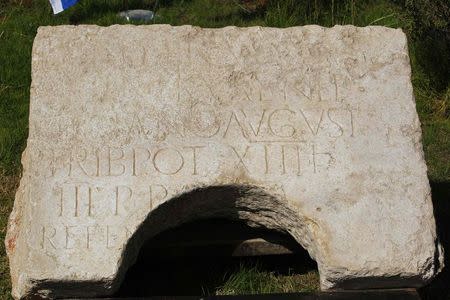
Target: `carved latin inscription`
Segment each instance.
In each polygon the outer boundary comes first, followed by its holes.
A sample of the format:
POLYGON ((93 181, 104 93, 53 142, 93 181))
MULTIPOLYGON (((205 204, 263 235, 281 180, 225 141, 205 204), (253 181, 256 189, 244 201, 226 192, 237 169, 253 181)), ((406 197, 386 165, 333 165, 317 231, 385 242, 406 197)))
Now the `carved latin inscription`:
MULTIPOLYGON (((310 173, 325 171, 332 166, 336 158, 331 149, 322 148, 315 143, 302 141, 292 142, 273 141, 271 142, 264 142, 244 143, 240 145, 224 145, 218 149, 207 144, 193 146, 144 148, 140 147, 133 147, 98 149, 87 149, 83 148, 73 149, 70 161, 58 161, 52 156, 45 157, 46 169, 40 169, 37 175, 49 178, 64 175, 67 179, 84 178, 99 178, 106 179, 110 177, 128 177, 151 178, 155 176, 174 176, 179 174, 197 176, 205 176, 211 165, 224 159, 236 168, 242 168, 251 175, 258 176, 264 174, 299 176, 310 173), (120 153, 120 155, 112 159, 110 153, 120 153), (218 161, 211 160, 211 152, 218 161), (204 159, 204 153, 208 153, 208 159, 204 159)), ((93 189, 89 194, 96 193, 93 189)), ((38 163, 43 165, 43 160, 38 163)))
POLYGON ((177 193, 164 178, 176 178, 180 176, 188 176, 201 181, 210 174, 227 168, 254 178, 259 178, 268 185, 273 184, 265 178, 272 175, 280 179, 299 178, 325 172, 333 168, 338 159, 332 143, 342 137, 355 138, 354 115, 353 109, 337 107, 322 109, 281 108, 254 110, 242 109, 220 112, 207 105, 196 103, 192 108, 196 115, 190 114, 192 122, 187 122, 180 127, 164 116, 155 122, 159 126, 146 128, 147 124, 156 124, 153 120, 135 115, 130 116, 131 124, 128 133, 143 138, 145 142, 134 145, 88 147, 80 145, 65 151, 55 148, 40 152, 32 160, 36 170, 35 177, 54 181, 50 197, 42 202, 52 217, 71 221, 70 225, 63 225, 59 222, 42 223, 34 236, 40 236, 41 249, 47 251, 80 248, 89 250, 97 247, 114 248, 114 235, 122 235, 121 240, 131 231, 125 227, 117 229, 98 219, 139 217, 143 218, 153 209, 177 193), (166 131, 155 132, 153 136, 164 137, 151 142, 153 128, 166 131), (124 179, 124 184, 110 184, 113 179, 124 179), (179 139, 177 143, 168 143, 172 139, 179 139), (196 139, 196 143, 188 143, 188 139, 196 139), (208 121, 201 119, 204 112, 208 121), (331 143, 323 143, 323 137, 331 143), (90 225, 78 225, 86 223, 85 219, 90 225))
MULTIPOLYGON (((204 138, 221 138, 226 139, 235 133, 249 142, 280 140, 287 141, 309 139, 317 136, 321 137, 338 138, 344 136, 354 136, 354 109, 344 106, 341 102, 340 106, 323 109, 284 108, 255 110, 242 109, 229 111, 216 111, 212 105, 195 103, 189 113, 189 119, 184 122, 174 122, 163 111, 157 121, 156 129, 154 129, 154 120, 148 120, 144 112, 132 116, 132 122, 127 132, 139 135, 145 138, 163 140, 171 136, 179 138, 193 137, 204 138)), ((181 121, 183 116, 178 116, 181 121)))
POLYGON ((125 225, 119 228, 98 219, 139 217, 144 219, 146 214, 177 193, 164 178, 175 178, 179 176, 188 176, 201 180, 209 174, 219 172, 224 166, 233 170, 239 170, 251 177, 260 178, 268 185, 267 176, 275 176, 281 179, 295 178, 328 171, 339 160, 331 144, 316 141, 316 137, 323 137, 332 142, 342 137, 355 138, 353 109, 345 108, 311 109, 298 109, 282 108, 251 111, 243 109, 221 112, 206 106, 194 105, 193 109, 198 116, 191 115, 193 122, 179 128, 166 126, 171 121, 165 117, 161 118, 156 128, 167 131, 153 134, 164 137, 156 142, 147 141, 152 135, 152 127, 144 128, 150 120, 133 115, 129 134, 143 137, 146 142, 138 145, 108 146, 94 147, 76 146, 66 153, 55 148, 48 151, 41 151, 33 161, 40 166, 36 174, 39 178, 56 179, 50 198, 42 203, 56 220, 74 220, 65 225, 53 222, 39 224, 34 235, 39 238, 40 248, 47 253, 80 248, 87 250, 100 248, 109 249, 122 246, 116 240, 127 239, 131 231, 125 225), (111 178, 123 178, 128 184, 110 184, 111 178), (201 113, 207 113, 210 123, 201 120, 201 113), (198 139, 195 144, 184 142, 190 137, 198 139), (165 143, 171 138, 179 139, 179 143, 165 143), (92 225, 79 225, 87 222, 92 225), (88 183, 95 180, 98 184, 88 183))

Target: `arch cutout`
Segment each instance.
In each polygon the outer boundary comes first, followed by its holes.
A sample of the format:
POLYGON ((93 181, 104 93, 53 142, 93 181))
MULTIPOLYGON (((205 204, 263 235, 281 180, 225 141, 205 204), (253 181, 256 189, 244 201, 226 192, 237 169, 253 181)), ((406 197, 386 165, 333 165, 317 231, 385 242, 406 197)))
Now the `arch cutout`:
POLYGON ((119 290, 129 269, 136 263, 141 250, 148 241, 162 233, 191 222, 212 219, 220 219, 243 223, 251 228, 267 230, 288 236, 294 240, 302 250, 306 250, 311 258, 316 260, 312 254, 316 252, 308 224, 308 219, 301 216, 289 207, 287 203, 278 197, 269 193, 262 188, 248 185, 224 185, 198 188, 168 200, 152 210, 130 238, 124 248, 116 277, 110 287, 109 291, 115 293, 119 290))
POLYGON ((280 292, 314 291, 319 288, 319 281, 316 262, 311 259, 309 255, 291 236, 269 230, 252 228, 241 222, 222 219, 205 219, 183 224, 176 228, 165 231, 145 242, 139 253, 136 263, 129 268, 119 290, 112 296, 116 298, 128 298, 162 296, 205 296, 229 294, 275 293, 280 292))

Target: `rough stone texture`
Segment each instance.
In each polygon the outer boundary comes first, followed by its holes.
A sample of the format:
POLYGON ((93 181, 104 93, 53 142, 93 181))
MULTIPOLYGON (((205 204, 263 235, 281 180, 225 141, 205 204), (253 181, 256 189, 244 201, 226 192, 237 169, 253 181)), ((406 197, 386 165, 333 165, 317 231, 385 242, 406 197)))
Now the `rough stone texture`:
POLYGON ((337 26, 329 29, 313 26, 280 29, 253 27, 245 28, 201 29, 189 26, 82 26, 40 27, 33 48, 29 140, 22 159, 24 170, 10 222, 6 242, 11 267, 14 298, 33 294, 55 297, 108 295, 114 291, 145 240, 163 230, 194 219, 213 217, 239 218, 254 226, 260 226, 290 233, 317 260, 323 289, 419 286, 430 280, 442 267, 442 252, 435 234, 435 224, 421 142, 421 131, 413 96, 406 39, 402 31, 380 27, 337 26))

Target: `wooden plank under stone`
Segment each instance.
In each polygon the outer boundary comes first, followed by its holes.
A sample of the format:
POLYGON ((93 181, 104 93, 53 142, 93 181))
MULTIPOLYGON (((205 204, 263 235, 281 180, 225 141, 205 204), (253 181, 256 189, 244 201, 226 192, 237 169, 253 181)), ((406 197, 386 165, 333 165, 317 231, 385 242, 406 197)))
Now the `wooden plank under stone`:
MULTIPOLYGON (((237 295, 233 296, 229 295, 225 296, 160 296, 137 298, 101 298, 104 300, 116 300, 121 299, 132 300, 136 299, 155 300, 420 300, 421 298, 415 289, 380 289, 378 290, 357 290, 337 291, 310 293, 298 293, 276 294, 252 295, 237 295)), ((85 300, 92 300, 96 298, 92 298, 90 299, 82 299, 85 300)), ((70 300, 78 300, 82 298, 72 299, 70 300)))

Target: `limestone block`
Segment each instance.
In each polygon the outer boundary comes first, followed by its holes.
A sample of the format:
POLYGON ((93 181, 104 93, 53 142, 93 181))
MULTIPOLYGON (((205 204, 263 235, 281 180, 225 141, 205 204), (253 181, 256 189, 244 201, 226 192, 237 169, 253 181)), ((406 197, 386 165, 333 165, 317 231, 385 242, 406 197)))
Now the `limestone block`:
POLYGON ((415 108, 406 38, 402 30, 377 27, 338 26, 331 28, 309 26, 281 29, 256 27, 240 28, 203 29, 189 26, 173 27, 166 25, 128 26, 88 26, 40 27, 33 46, 29 138, 22 160, 23 174, 10 219, 6 241, 15 298, 36 295, 47 297, 85 297, 111 294, 118 288, 128 267, 133 263, 143 242, 162 231, 192 220, 215 217, 243 220, 252 226, 273 229, 291 234, 318 263, 322 289, 422 286, 442 269, 443 253, 437 240, 429 185, 422 147, 420 123, 415 108))

